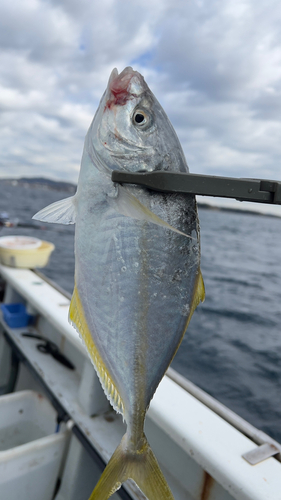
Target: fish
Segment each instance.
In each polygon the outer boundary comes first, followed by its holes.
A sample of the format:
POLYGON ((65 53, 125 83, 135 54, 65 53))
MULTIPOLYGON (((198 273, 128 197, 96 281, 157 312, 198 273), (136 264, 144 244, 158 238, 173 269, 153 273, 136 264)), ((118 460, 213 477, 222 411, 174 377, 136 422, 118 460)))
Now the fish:
POLYGON ((148 500, 173 500, 173 495, 144 433, 144 421, 151 399, 178 349, 195 308, 204 300, 205 292, 200 266, 200 231, 195 196, 176 193, 161 193, 131 184, 124 186, 111 181, 112 170, 135 172, 167 171, 188 173, 188 167, 177 135, 165 112, 140 73, 127 66, 120 74, 114 69, 85 139, 77 190, 74 196, 54 203, 38 212, 33 218, 46 222, 68 224, 75 224, 75 285, 69 311, 69 321, 79 333, 85 344, 104 391, 114 409, 122 414, 127 426, 126 432, 107 465, 91 495, 90 500, 107 500, 128 479, 133 479, 148 500))

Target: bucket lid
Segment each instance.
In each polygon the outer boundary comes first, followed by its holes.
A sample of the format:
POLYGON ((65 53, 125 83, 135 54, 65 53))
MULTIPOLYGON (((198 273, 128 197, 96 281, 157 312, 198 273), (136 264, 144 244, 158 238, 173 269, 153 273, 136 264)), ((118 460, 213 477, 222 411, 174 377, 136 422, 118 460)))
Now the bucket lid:
POLYGON ((37 248, 41 245, 42 241, 40 239, 26 236, 7 236, 3 237, 0 237, 0 247, 12 250, 15 249, 20 249, 24 250, 31 249, 35 249, 37 248))

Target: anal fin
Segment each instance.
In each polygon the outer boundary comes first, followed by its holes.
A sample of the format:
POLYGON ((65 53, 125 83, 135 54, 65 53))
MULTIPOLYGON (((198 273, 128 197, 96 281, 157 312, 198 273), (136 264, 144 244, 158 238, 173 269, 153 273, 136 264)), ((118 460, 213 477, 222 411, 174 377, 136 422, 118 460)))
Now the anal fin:
POLYGON ((76 285, 74 289, 69 311, 69 321, 80 335, 87 349, 95 368, 104 391, 114 409, 119 413, 124 414, 124 405, 115 385, 104 363, 92 338, 84 313, 82 305, 76 285))

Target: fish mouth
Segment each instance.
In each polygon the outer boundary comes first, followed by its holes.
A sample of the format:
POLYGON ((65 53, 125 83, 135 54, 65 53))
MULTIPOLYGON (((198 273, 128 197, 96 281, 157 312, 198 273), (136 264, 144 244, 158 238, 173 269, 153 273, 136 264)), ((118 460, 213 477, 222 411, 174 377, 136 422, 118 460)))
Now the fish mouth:
POLYGON ((108 108, 109 109, 116 105, 123 106, 127 103, 128 100, 134 97, 138 97, 142 92, 143 94, 145 82, 141 74, 136 71, 134 71, 132 67, 126 67, 119 75, 116 67, 112 72, 109 79, 108 86, 108 98, 106 102, 105 109, 108 108))

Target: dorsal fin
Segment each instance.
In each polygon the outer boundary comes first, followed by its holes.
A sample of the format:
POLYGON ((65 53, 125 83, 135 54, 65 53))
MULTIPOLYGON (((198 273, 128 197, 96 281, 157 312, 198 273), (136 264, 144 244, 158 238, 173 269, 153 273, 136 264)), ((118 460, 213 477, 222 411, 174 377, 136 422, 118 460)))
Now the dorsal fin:
POLYGON ((192 302, 191 309, 191 316, 199 304, 200 302, 204 302, 205 298, 205 288, 202 273, 200 269, 199 271, 199 275, 196 290, 195 290, 192 302))
POLYGON ((201 269, 199 269, 199 273, 194 291, 190 309, 189 315, 186 323, 184 332, 185 332, 188 326, 192 316, 196 308, 199 304, 200 302, 204 302, 205 298, 205 288, 202 274, 201 269))
POLYGON ((119 413, 124 414, 124 405, 115 385, 94 343, 86 320, 81 302, 76 285, 74 289, 69 311, 69 321, 79 334, 83 341, 87 349, 96 371, 104 391, 114 409, 119 413))

